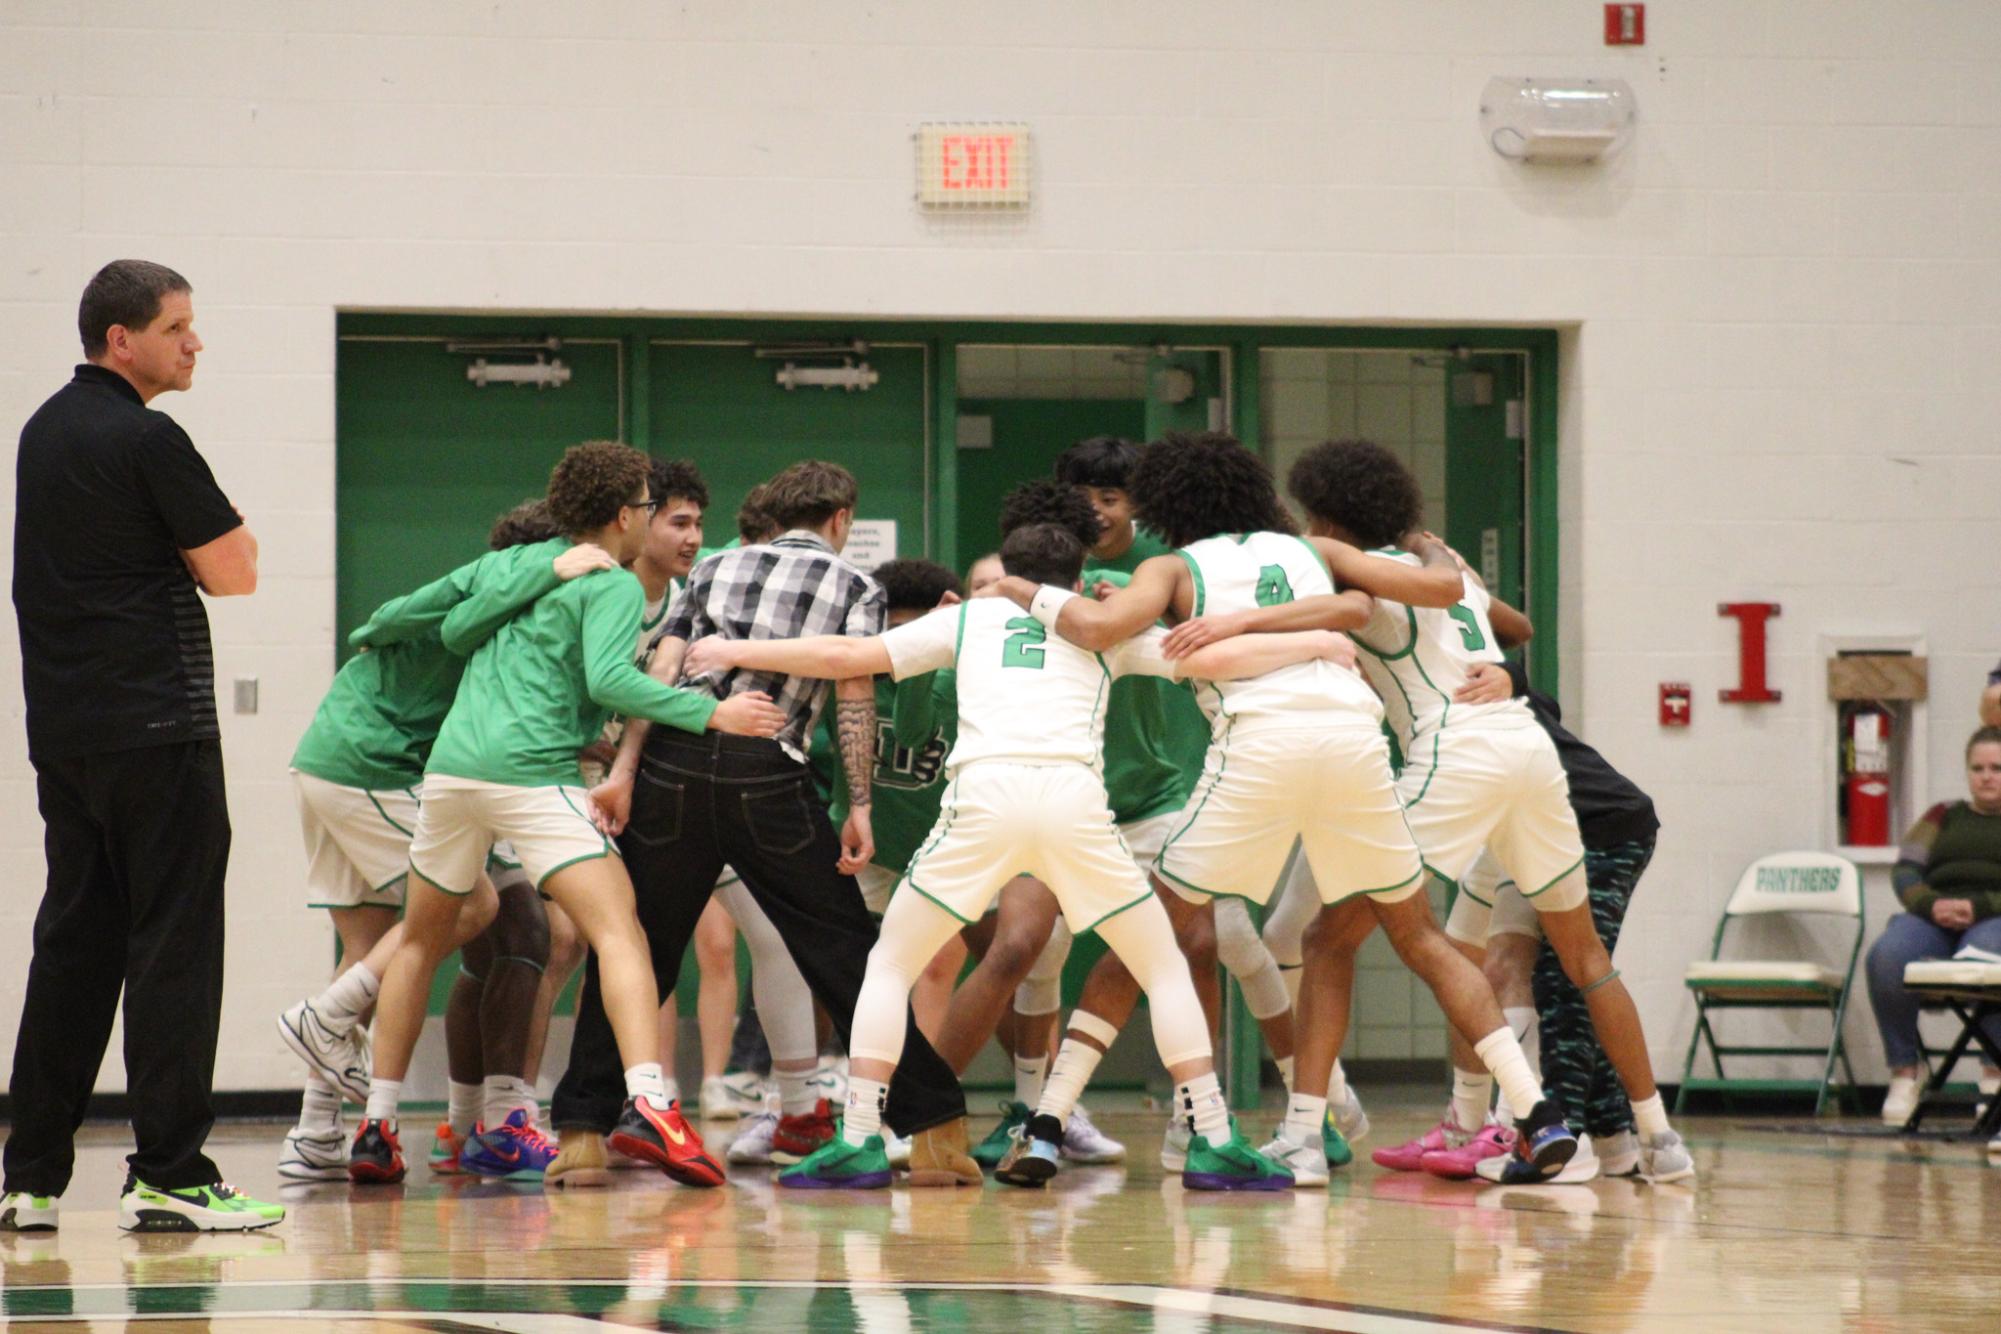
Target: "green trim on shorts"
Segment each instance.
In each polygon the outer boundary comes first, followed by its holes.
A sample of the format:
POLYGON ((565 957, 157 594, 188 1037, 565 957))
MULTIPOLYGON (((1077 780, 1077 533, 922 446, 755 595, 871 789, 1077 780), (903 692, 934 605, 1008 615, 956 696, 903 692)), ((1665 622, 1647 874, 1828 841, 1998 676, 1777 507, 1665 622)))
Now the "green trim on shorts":
POLYGON ((413 864, 410 869, 410 874, 427 885, 451 897, 458 898, 465 898, 472 894, 477 888, 477 884, 464 890, 453 890, 441 884, 424 873, 413 864))
POLYGON ((1157 858, 1154 867, 1154 873, 1166 880, 1191 892, 1198 893, 1213 898, 1237 898, 1248 904, 1256 905, 1258 901, 1247 895, 1232 892, 1214 891, 1192 883, 1165 869, 1157 858))
POLYGON ((1450 893, 1454 895, 1464 892, 1475 902, 1491 909, 1492 903, 1467 890, 1460 882, 1445 874, 1426 860, 1421 859, 1422 872, 1428 872, 1446 885, 1450 893))
POLYGON ((902 875, 906 878, 913 874, 920 860, 944 839, 956 817, 956 803, 954 791, 960 778, 955 775, 949 783, 941 799, 940 817, 927 839, 910 858, 902 875))
POLYGON ((1176 550, 1173 554, 1179 557, 1189 569, 1194 581, 1195 588, 1192 618, 1203 616, 1206 603, 1206 587, 1198 563, 1184 548, 1176 550))
POLYGON ((1523 892, 1523 898, 1533 900, 1553 887, 1585 864, 1585 858, 1581 857, 1558 875, 1533 892, 1523 892))
POLYGON ((372 888, 369 892, 373 894, 381 894, 400 882, 406 882, 410 871, 406 865, 406 868, 390 879, 372 888))
POLYGON ((359 903, 322 903, 310 902, 305 905, 310 910, 347 910, 363 908, 398 910, 402 907, 402 903, 384 903, 363 901, 359 903))
POLYGON ((1084 928, 1084 932, 1094 931, 1105 922, 1143 903, 1156 897, 1150 888, 1147 893, 1140 897, 1111 911, 1084 928))
POLYGON ((550 868, 535 884, 539 894, 543 885, 556 874, 570 867, 587 861, 598 860, 619 855, 615 848, 608 844, 602 851, 576 857, 550 868))
POLYGON ((903 882, 922 897, 931 902, 954 919, 966 925, 972 925, 976 919, 969 919, 958 912, 931 893, 925 890, 912 879, 906 876, 903 882))
POLYGON ((377 799, 374 792, 364 789, 365 794, 383 820, 406 838, 413 838, 414 834, 412 830, 406 828, 390 816, 377 799))
MULTIPOLYGON (((1333 900, 1327 901, 1323 906, 1332 907, 1346 902, 1356 897, 1368 897, 1388 893, 1402 888, 1423 877, 1431 868, 1422 865, 1419 871, 1403 880, 1384 887, 1351 891, 1333 900)), ((1303 959, 1300 965, 1277 965, 1282 969, 1303 967, 1303 959)))
POLYGON ((1218 765, 1213 779, 1199 801, 1195 802, 1187 819, 1164 842, 1155 862, 1156 869, 1180 838, 1192 827, 1223 778, 1227 769, 1227 746, 1235 721, 1221 702, 1221 692, 1217 691, 1225 722, 1223 736, 1212 740, 1210 748, 1218 752, 1218 765))

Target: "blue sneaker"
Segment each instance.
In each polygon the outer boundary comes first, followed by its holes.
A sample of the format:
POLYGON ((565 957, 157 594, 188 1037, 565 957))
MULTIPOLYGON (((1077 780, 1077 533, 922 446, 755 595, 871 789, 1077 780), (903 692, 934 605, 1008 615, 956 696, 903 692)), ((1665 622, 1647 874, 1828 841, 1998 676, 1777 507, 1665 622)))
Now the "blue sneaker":
POLYGON ((1502 1184, 1530 1184, 1544 1182, 1554 1178, 1578 1151, 1578 1141, 1564 1121, 1560 1108, 1548 1098, 1536 1104, 1529 1114, 1517 1127, 1517 1137, 1498 1178, 1502 1184))
POLYGON ((516 1108, 501 1126, 468 1137, 459 1153, 459 1167, 465 1172, 485 1178, 509 1180, 540 1180, 556 1155, 556 1148, 530 1118, 527 1108, 516 1108))

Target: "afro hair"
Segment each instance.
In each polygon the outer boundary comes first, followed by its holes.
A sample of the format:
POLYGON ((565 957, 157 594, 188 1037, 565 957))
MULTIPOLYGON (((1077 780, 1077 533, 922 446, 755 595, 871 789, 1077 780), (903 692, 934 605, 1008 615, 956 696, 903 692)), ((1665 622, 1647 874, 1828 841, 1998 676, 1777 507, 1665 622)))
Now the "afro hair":
POLYGON ((1128 439, 1109 435, 1086 438, 1069 448, 1054 462, 1055 479, 1072 486, 1127 489, 1140 453, 1140 447, 1128 439))
POLYGON ((1003 538, 1016 529, 1031 523, 1054 523, 1072 532, 1088 551, 1100 541, 1102 529, 1096 511, 1073 482, 1037 480, 1022 484, 1008 493, 1002 500, 999 517, 999 535, 1003 538))
POLYGON ((1295 530, 1277 495, 1269 469, 1264 461, 1227 433, 1207 432, 1196 434, 1171 433, 1145 447, 1132 476, 1130 489, 1139 521, 1159 534, 1170 546, 1179 547, 1219 534, 1295 530))
POLYGON ((918 610, 927 611, 937 607, 946 592, 961 593, 960 579, 953 571, 937 563, 921 559, 901 559, 886 562, 874 570, 872 576, 884 589, 888 611, 918 610))
POLYGON ((1420 526, 1423 517, 1422 492, 1414 476, 1395 454, 1373 442, 1352 439, 1324 442, 1305 451, 1292 465, 1288 477, 1289 491, 1311 518, 1343 528, 1364 549, 1396 546, 1408 532, 1420 526))

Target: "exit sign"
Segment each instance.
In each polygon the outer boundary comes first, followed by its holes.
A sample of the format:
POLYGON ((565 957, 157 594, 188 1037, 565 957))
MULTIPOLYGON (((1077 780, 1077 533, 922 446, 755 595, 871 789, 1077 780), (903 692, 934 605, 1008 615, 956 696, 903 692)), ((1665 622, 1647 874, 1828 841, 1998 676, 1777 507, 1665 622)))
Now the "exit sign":
POLYGON ((925 209, 1022 209, 1029 204, 1030 168, 1030 137, 1027 125, 1016 123, 933 123, 918 128, 918 201, 925 209))

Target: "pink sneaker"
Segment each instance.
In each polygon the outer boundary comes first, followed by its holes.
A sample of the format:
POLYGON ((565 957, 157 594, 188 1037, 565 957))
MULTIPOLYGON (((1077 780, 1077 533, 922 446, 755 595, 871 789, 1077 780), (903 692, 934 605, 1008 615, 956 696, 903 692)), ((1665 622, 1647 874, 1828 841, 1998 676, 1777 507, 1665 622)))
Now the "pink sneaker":
POLYGON ((1477 1165, 1483 1160, 1508 1154, 1515 1143, 1516 1131, 1491 1123, 1461 1146, 1427 1153, 1421 1159, 1422 1170, 1434 1176, 1452 1180, 1471 1179, 1477 1175, 1477 1165))
POLYGON ((1472 1133, 1460 1129, 1453 1120, 1449 1108, 1446 1116, 1434 1127, 1418 1138, 1398 1146, 1373 1150, 1371 1160, 1378 1166, 1393 1170, 1411 1172, 1422 1170, 1426 1154, 1460 1148, 1473 1137, 1472 1133))

